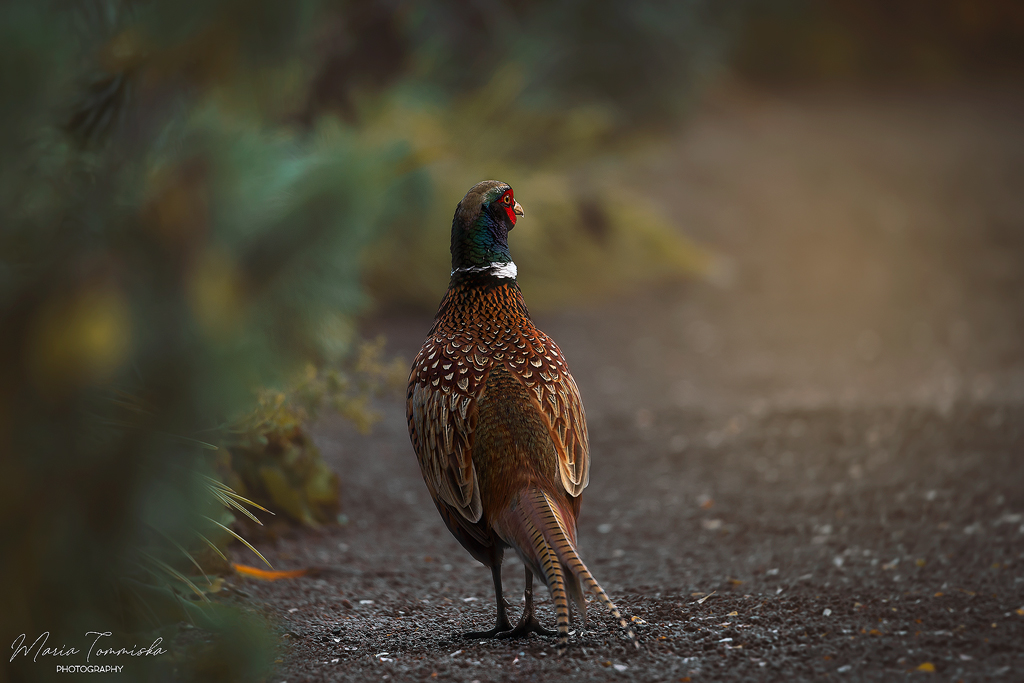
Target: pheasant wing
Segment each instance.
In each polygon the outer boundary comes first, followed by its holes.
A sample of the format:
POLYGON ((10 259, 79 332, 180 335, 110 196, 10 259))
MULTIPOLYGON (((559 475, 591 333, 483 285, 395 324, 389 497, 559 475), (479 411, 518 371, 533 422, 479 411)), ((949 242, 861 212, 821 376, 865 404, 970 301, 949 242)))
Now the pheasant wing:
POLYGON ((489 542, 477 525, 482 516, 482 506, 476 472, 472 459, 473 435, 477 412, 477 399, 481 385, 482 374, 474 366, 461 363, 454 357, 456 349, 436 338, 430 338, 424 345, 413 366, 407 397, 407 417, 413 444, 425 482, 434 500, 448 507, 466 530, 483 543, 489 542))
POLYGON ((545 417, 558 455, 560 479, 565 489, 573 498, 579 496, 589 483, 589 470, 590 466, 589 445, 585 413, 578 388, 558 347, 552 340, 538 331, 537 336, 529 342, 532 349, 525 362, 517 367, 518 373, 535 398, 537 407, 545 417))

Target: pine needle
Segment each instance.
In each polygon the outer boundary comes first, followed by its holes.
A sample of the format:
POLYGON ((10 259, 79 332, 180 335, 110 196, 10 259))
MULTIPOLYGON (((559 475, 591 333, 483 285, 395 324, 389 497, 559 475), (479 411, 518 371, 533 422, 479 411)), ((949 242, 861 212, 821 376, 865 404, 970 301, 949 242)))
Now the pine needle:
POLYGON ((150 525, 150 527, 162 536, 177 548, 182 554, 190 560, 193 565, 197 568, 209 585, 213 585, 211 580, 198 562, 191 553, 188 552, 185 548, 166 533, 150 525))
POLYGON ((256 523, 262 526, 263 524, 258 518, 242 505, 243 504, 256 508, 269 514, 274 515, 274 513, 255 502, 248 499, 234 491, 231 487, 207 475, 202 475, 210 492, 223 504, 227 507, 239 511, 256 523))
POLYGON ((204 517, 209 521, 230 534, 242 543, 261 559, 269 567, 273 569, 272 565, 259 551, 241 536, 226 526, 209 517, 204 517))
POLYGON ((262 526, 262 522, 249 511, 237 502, 229 497, 219 490, 210 488, 212 495, 218 499, 222 504, 231 509, 238 510, 256 523, 262 526))
POLYGON ((204 601, 208 603, 210 602, 209 598, 190 580, 183 574, 161 560, 143 551, 139 551, 141 554, 166 572, 186 585, 204 601))
POLYGON ((194 438, 173 434, 162 433, 162 435, 167 437, 173 440, 192 445, 195 445, 206 450, 216 451, 220 449, 218 446, 194 438))
POLYGON ((702 604, 711 597, 713 596, 717 593, 716 589, 709 594, 697 600, 697 604, 702 604))
POLYGON ((277 516, 276 514, 255 502, 248 499, 238 494, 233 490, 229 488, 225 488, 222 492, 231 498, 256 508, 269 514, 277 516))
POLYGON ((203 541, 226 562, 229 560, 226 556, 215 544, 202 534, 198 532, 195 532, 198 537, 203 541))

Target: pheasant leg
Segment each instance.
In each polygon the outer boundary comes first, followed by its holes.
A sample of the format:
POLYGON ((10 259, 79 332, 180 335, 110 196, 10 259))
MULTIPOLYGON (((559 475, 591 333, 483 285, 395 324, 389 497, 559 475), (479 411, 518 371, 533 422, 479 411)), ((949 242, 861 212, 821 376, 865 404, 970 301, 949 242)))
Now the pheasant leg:
POLYGON ((543 636, 555 636, 558 632, 543 628, 534 614, 533 597, 533 574, 530 569, 526 567, 525 582, 525 601, 524 610, 518 624, 514 629, 498 634, 497 638, 515 638, 524 637, 531 633, 536 633, 543 636))
POLYGON ((470 632, 462 634, 463 638, 468 639, 501 637, 512 628, 507 616, 507 609, 505 600, 503 596, 501 577, 501 564, 496 564, 491 567, 494 586, 497 610, 497 615, 496 624, 494 628, 488 631, 480 632, 470 632))

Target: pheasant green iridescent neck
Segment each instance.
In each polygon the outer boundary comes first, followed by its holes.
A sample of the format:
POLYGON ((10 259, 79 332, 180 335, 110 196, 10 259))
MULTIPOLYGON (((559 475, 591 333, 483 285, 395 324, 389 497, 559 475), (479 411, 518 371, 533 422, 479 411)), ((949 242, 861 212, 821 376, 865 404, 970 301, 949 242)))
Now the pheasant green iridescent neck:
POLYGON ((493 263, 510 263, 512 260, 507 241, 507 228, 496 221, 485 208, 481 207, 483 209, 472 223, 465 227, 457 225, 460 217, 457 213, 453 222, 452 263, 453 269, 486 266, 493 263))

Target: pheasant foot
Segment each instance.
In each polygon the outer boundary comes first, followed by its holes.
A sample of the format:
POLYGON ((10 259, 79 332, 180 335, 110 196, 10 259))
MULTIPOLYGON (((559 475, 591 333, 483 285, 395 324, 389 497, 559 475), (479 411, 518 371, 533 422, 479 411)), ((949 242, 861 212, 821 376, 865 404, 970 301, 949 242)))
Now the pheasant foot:
POLYGON ((495 627, 487 631, 479 632, 470 632, 462 634, 462 638, 467 639, 482 639, 499 637, 503 637, 502 634, 510 632, 513 628, 507 617, 507 607, 503 595, 501 579, 501 568, 500 559, 491 566, 497 613, 495 627))
POLYGON ((543 627, 535 617, 533 602, 533 572, 527 567, 524 594, 525 600, 524 611, 516 627, 506 632, 498 634, 496 638, 515 638, 526 637, 532 632, 542 636, 555 636, 557 632, 543 627))

